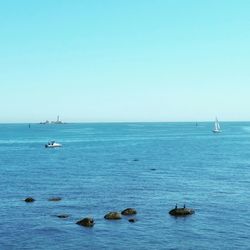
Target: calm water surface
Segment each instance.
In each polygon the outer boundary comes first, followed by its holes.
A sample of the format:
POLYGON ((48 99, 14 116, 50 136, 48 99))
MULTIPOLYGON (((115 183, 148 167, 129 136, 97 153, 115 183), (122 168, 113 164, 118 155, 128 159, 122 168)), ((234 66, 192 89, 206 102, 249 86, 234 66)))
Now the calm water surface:
POLYGON ((28 124, 16 124, 0 125, 0 201, 0 249, 250 249, 250 221, 249 217, 250 183, 250 123, 222 123, 223 134, 212 134, 212 123, 201 123, 197 126, 193 123, 115 123, 113 124, 81 124, 43 125, 35 124, 29 129, 28 124), (126 217, 118 221, 107 221, 102 218, 108 211, 120 211, 128 207, 134 207, 138 211, 136 223, 129 223, 126 217), (171 217, 168 212, 177 203, 180 207, 184 204, 195 209, 196 213, 190 217, 182 218, 171 217), (84 228, 75 224, 76 221, 87 216, 93 216, 96 222, 93 228, 84 228), (45 149, 44 144, 50 140, 55 140, 63 144, 63 148, 45 149), (63 198, 61 202, 49 202, 48 197, 59 196, 63 198), (29 196, 35 197, 36 202, 28 204, 22 200, 29 196), (63 213, 71 214, 68 219, 59 219, 55 215, 63 213))

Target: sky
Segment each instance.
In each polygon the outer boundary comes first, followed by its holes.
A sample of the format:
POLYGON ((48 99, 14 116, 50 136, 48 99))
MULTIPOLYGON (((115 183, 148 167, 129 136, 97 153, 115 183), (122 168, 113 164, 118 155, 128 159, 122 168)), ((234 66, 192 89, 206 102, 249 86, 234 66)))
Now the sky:
POLYGON ((250 1, 245 0, 95 0, 0 0, 0 122, 38 122, 46 120, 55 120, 57 115, 65 122, 83 122, 178 121, 207 121, 214 120, 215 116, 224 121, 250 120, 250 1))

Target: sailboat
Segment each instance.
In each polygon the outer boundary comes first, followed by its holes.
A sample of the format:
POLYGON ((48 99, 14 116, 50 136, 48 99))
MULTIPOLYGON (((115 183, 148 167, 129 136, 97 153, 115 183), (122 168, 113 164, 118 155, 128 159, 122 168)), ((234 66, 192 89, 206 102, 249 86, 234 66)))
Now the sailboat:
POLYGON ((215 133, 220 133, 221 131, 221 130, 217 117, 216 117, 213 131, 215 133))

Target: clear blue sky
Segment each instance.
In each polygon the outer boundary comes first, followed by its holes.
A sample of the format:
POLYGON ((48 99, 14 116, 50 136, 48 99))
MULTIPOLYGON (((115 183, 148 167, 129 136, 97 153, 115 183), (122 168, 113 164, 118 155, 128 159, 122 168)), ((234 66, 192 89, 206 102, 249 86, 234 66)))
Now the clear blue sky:
POLYGON ((246 0, 113 0, 7 0, 0 0, 0 122, 37 122, 48 119, 53 120, 59 114, 64 121, 194 121, 213 120, 216 115, 222 120, 250 120, 250 1, 246 0))

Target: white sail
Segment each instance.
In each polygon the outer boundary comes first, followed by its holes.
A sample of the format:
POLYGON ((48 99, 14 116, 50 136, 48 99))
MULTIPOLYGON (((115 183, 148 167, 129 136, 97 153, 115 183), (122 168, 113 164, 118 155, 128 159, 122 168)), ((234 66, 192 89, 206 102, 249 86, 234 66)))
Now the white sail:
POLYGON ((215 120, 214 128, 213 132, 216 133, 222 132, 221 131, 220 126, 218 121, 217 116, 215 120))
POLYGON ((217 121, 217 129, 220 130, 220 126, 218 120, 217 121))

